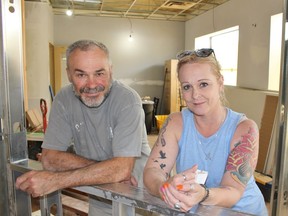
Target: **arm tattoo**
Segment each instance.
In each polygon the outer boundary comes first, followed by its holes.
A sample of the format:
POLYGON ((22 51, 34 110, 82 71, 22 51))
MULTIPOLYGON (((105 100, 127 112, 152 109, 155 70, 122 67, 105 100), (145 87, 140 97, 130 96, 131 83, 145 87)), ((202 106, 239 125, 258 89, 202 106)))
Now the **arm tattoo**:
POLYGON ((166 140, 164 139, 164 135, 166 131, 166 128, 168 124, 171 119, 169 116, 165 121, 160 131, 159 135, 156 142, 157 147, 160 142, 162 146, 162 147, 166 146, 166 140))
MULTIPOLYGON (((154 162, 159 164, 160 167, 163 171, 166 166, 166 164, 164 163, 159 162, 159 160, 157 159, 153 159, 154 162)), ((164 152, 160 151, 160 157, 158 158, 163 159, 162 154, 164 152)), ((169 175, 166 171, 165 174, 166 179, 168 179, 169 175)), ((163 157, 166 158, 166 156, 163 157)), ((166 154, 165 152, 164 154, 166 154)))
POLYGON ((256 142, 258 133, 254 128, 250 128, 247 134, 243 135, 240 141, 236 143, 234 148, 231 152, 228 158, 228 159, 225 172, 230 170, 230 173, 233 179, 242 185, 245 186, 248 182, 251 176, 252 176, 257 163, 257 150, 254 149, 258 146, 256 146, 256 142))
MULTIPOLYGON (((160 145, 158 144, 161 143, 161 147, 165 147, 166 145, 166 141, 164 137, 165 131, 166 133, 166 128, 168 124, 171 119, 172 118, 168 117, 163 125, 163 126, 160 131, 159 135, 155 144, 153 148, 160 145)), ((153 160, 154 162, 159 164, 159 166, 163 171, 166 166, 166 163, 159 161, 162 160, 163 160, 167 158, 166 156, 166 152, 163 151, 163 149, 159 151, 159 157, 155 159, 155 157, 153 160)), ((165 172, 166 178, 166 180, 169 176, 169 173, 165 172)))

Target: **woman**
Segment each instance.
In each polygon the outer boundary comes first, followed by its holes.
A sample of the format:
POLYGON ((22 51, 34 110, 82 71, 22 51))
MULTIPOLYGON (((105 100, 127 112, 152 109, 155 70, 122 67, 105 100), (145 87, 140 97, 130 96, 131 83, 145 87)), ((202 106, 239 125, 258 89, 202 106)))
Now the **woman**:
POLYGON ((190 211, 194 212, 199 203, 206 205, 215 205, 230 208, 235 210, 262 216, 268 215, 263 196, 255 182, 253 174, 257 163, 259 143, 259 132, 256 123, 243 114, 235 112, 225 106, 224 86, 219 64, 212 49, 203 49, 194 51, 186 51, 178 55, 178 63, 177 70, 183 97, 188 107, 180 112, 170 114, 162 128, 148 160, 144 172, 144 183, 151 194, 161 197, 169 206, 184 212, 190 211), (199 182, 199 170, 209 173, 205 184, 199 182), (170 176, 175 163, 177 175, 170 176))

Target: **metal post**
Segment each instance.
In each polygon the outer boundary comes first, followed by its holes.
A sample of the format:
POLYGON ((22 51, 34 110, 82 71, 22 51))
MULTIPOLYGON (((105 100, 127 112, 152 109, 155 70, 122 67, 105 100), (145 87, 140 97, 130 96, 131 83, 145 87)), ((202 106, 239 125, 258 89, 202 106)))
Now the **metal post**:
POLYGON ((40 203, 41 215, 46 216, 50 216, 51 210, 51 209, 54 205, 56 208, 56 215, 59 216, 63 215, 62 206, 60 195, 61 192, 60 191, 56 191, 52 193, 44 196, 40 198, 40 203))
MULTIPOLYGON (((278 142, 276 144, 275 160, 273 172, 273 179, 270 206, 271 204, 271 215, 276 216, 288 215, 288 163, 288 126, 287 128, 288 120, 288 58, 288 41, 285 41, 283 47, 284 51, 282 57, 282 66, 279 92, 278 113, 279 113, 278 118, 277 136, 276 138, 278 142)), ((285 24, 288 20, 288 15, 287 13, 288 9, 287 0, 283 0, 284 5, 283 28, 283 39, 285 36, 285 24)))
MULTIPOLYGON (((3 29, 2 25, 3 19, 2 15, 0 15, 0 67, 0 119, 0 168, 1 172, 0 179, 0 194, 2 195, 0 198, 0 211, 2 215, 8 215, 9 211, 9 200, 7 199, 8 195, 8 185, 7 174, 6 176, 7 170, 6 166, 7 162, 6 159, 7 151, 6 147, 4 143, 4 130, 3 126, 4 110, 4 104, 3 99, 5 98, 4 89, 4 66, 4 59, 3 54, 4 56, 3 47, 3 29)), ((4 2, 0 1, 0 5, 1 13, 2 14, 3 3, 4 2)))
POLYGON ((31 214, 31 202, 30 198, 27 194, 15 189, 14 183, 19 173, 11 171, 10 164, 16 161, 28 159, 27 145, 26 138, 26 133, 24 125, 25 121, 24 110, 23 87, 23 55, 22 32, 22 9, 21 0, 16 0, 12 1, 4 0, 0 2, 0 23, 1 39, 0 44, 1 82, 0 110, 1 124, 0 153, 1 173, 0 183, 1 191, 0 214, 4 216, 23 215, 27 215, 31 214))

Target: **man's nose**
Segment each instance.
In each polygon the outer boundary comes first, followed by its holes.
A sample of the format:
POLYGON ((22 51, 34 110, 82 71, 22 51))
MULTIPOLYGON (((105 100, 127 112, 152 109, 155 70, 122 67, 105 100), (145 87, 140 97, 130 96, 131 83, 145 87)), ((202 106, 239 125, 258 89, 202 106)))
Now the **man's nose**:
POLYGON ((98 81, 97 77, 93 75, 89 75, 87 78, 87 80, 86 84, 89 88, 93 88, 93 87, 97 86, 98 82, 98 81))

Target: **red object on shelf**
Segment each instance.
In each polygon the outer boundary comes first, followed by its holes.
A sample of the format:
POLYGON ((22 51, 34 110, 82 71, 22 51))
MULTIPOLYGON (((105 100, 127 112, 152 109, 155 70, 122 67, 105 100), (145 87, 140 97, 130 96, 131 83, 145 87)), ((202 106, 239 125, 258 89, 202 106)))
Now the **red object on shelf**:
POLYGON ((45 100, 41 98, 40 101, 40 108, 42 113, 43 123, 43 132, 45 133, 47 126, 47 120, 46 116, 47 112, 47 104, 45 100))

